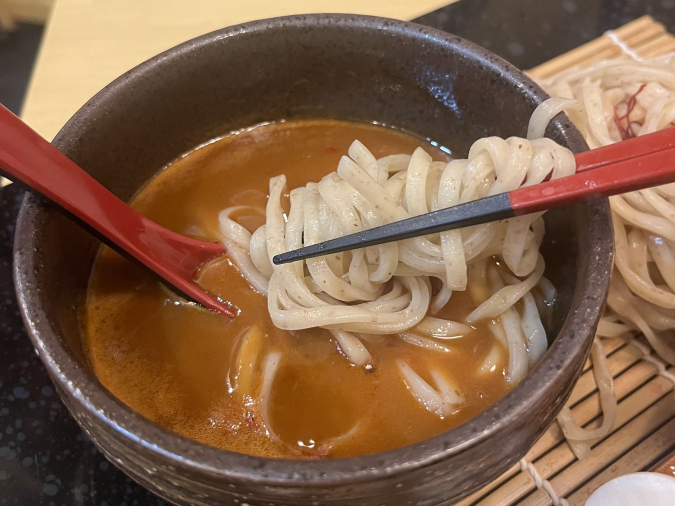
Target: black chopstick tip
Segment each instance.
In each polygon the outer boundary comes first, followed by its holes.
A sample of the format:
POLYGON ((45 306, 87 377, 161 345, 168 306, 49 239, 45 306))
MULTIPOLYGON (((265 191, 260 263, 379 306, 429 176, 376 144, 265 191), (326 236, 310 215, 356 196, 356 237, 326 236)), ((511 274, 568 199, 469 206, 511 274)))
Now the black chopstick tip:
POLYGON ((310 258, 318 255, 303 255, 305 252, 305 248, 301 248, 299 249, 277 255, 273 257, 272 261, 274 265, 280 265, 290 263, 294 261, 303 260, 306 258, 310 258))
POLYGON ((272 260, 274 265, 280 265, 292 262, 376 245, 430 234, 482 223, 513 217, 514 213, 508 192, 487 197, 385 225, 311 245, 274 256, 272 260))

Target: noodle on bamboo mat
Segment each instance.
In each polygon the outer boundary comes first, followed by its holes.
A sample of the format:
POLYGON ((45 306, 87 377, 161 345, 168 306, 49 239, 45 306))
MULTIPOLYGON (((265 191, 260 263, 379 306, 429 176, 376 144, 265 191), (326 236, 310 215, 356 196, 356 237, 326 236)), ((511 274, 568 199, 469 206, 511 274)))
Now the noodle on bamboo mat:
MULTIPOLYGON (((568 444, 558 423, 554 423, 519 463, 487 486, 463 500, 459 505, 582 505, 596 489, 608 481, 624 474, 648 470, 675 449, 675 369, 662 361, 645 341, 638 339, 605 338, 601 340, 618 402, 616 418, 613 429, 607 436, 588 442, 591 449, 587 456, 579 461, 568 444)), ((584 68, 598 61, 617 58, 636 59, 658 57, 675 51, 675 38, 649 16, 643 16, 580 47, 526 72, 533 78, 546 79, 572 67, 584 68)), ((568 404, 577 423, 586 429, 594 429, 602 426, 602 412, 596 381, 589 361, 575 387, 568 404)))

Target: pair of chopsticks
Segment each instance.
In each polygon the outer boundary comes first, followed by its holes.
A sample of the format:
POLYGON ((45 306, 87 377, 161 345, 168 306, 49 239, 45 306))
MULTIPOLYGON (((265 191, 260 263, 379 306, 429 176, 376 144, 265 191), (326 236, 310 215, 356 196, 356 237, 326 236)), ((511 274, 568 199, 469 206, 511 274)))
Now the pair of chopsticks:
POLYGON ((542 211, 647 188, 675 182, 675 127, 575 155, 577 167, 574 175, 503 193, 425 214, 295 250, 275 256, 272 261, 278 265, 294 261, 426 235, 542 211))

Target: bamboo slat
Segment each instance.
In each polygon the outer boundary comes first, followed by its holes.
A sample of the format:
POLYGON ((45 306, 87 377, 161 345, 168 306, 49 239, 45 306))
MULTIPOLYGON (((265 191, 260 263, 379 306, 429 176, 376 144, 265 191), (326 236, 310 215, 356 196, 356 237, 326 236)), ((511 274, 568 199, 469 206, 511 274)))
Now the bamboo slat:
MULTIPOLYGON (((577 48, 527 71, 528 75, 540 79, 548 78, 564 70, 574 67, 583 68, 597 61, 613 58, 630 58, 621 47, 608 36, 604 35, 577 48)), ((675 37, 666 31, 664 27, 649 16, 643 16, 613 31, 613 34, 631 50, 641 57, 649 58, 666 54, 675 50, 675 37)))
MULTIPOLYGON (((594 448, 587 457, 566 469, 550 480, 556 490, 561 494, 566 494, 574 491, 574 488, 590 477, 605 468, 608 460, 613 461, 621 456, 644 439, 663 424, 675 416, 675 395, 672 393, 659 401, 633 420, 622 430, 618 431, 603 443, 594 448)), ((544 490, 538 490, 517 504, 531 506, 548 506, 552 504, 550 496, 544 490)))
POLYGON ((583 504, 593 492, 603 484, 622 475, 641 471, 663 455, 675 445, 675 417, 641 443, 602 472, 589 481, 568 498, 569 504, 583 504))
MULTIPOLYGON (((607 37, 603 36, 593 40, 583 45, 576 49, 552 59, 528 71, 530 75, 540 78, 546 78, 577 65, 582 66, 593 61, 597 61, 596 55, 600 54, 608 50, 615 51, 617 56, 621 53, 620 49, 607 37)), ((623 40, 630 37, 654 24, 653 18, 647 16, 643 16, 615 30, 616 35, 623 40)))
MULTIPOLYGON (((620 348, 620 349, 608 357, 608 363, 609 369, 613 377, 617 376, 640 360, 642 354, 633 344, 620 348)), ((592 393, 596 388, 595 379, 591 370, 589 370, 581 375, 575 386, 568 403, 573 405, 592 393)))
MULTIPOLYGON (((616 423, 609 439, 624 431, 624 426, 644 411, 649 409, 662 398, 672 392, 674 385, 661 377, 657 377, 621 401, 618 405, 616 423)), ((563 442, 555 446, 551 445, 541 457, 535 460, 540 455, 532 454, 530 458, 526 457, 533 462, 543 478, 549 478, 555 475, 572 464, 574 468, 583 464, 590 456, 578 462, 567 443, 563 442)), ((520 471, 493 492, 476 503, 481 505, 512 504, 535 490, 534 481, 528 473, 520 471)), ((585 428, 592 429, 600 426, 601 418, 595 418, 589 423, 585 424, 585 428)), ((592 455, 599 443, 591 441, 592 455)), ((600 414, 599 403, 596 399, 596 416, 600 414)), ((573 411, 578 422, 584 422, 576 416, 577 412, 573 411)), ((675 417, 675 402, 672 402, 672 407, 675 417)), ((606 438, 599 441, 604 445, 606 438)), ((606 457, 609 453, 601 453, 606 457)))
POLYGON ((675 442, 671 441, 671 447, 669 453, 663 458, 648 470, 652 472, 657 472, 669 475, 675 477, 675 442))
MULTIPOLYGON (((624 340, 620 338, 606 338, 601 341, 602 346, 605 353, 608 356, 615 352, 617 350, 622 347, 626 344, 624 340)), ((585 364, 583 370, 584 372, 590 369, 593 366, 589 358, 585 364)))
MULTIPOLYGON (((651 387, 644 391, 639 389, 658 374, 654 365, 644 361, 639 361, 630 369, 615 377, 615 392, 620 404, 632 393, 637 391, 638 395, 633 397, 632 403, 641 400, 639 396, 648 393, 641 401, 648 403, 653 402, 656 396, 667 393, 668 384, 663 385, 662 380, 658 383, 667 389, 662 391, 656 390, 651 387)), ((581 425, 591 428, 600 424, 598 419, 601 415, 599 397, 596 387, 593 393, 580 402, 571 409, 574 417, 581 425)), ((526 456, 526 460, 534 462, 544 456, 562 443, 566 446, 562 432, 557 424, 553 424, 531 449, 526 456)), ((495 480, 489 485, 458 503, 463 506, 474 504, 489 495, 500 487, 514 485, 503 485, 512 477, 521 472, 520 467, 516 465, 495 480)), ((632 415, 638 407, 630 411, 626 411, 630 405, 622 407, 617 420, 616 429, 626 419, 632 415), (620 416, 625 410, 627 413, 627 417, 620 416)), ((525 472, 520 479, 528 483, 531 478, 525 472)), ((491 496, 490 501, 495 500, 492 504, 510 504, 502 499, 501 503, 491 496)), ((614 357, 610 356, 608 360, 611 366, 614 357)), ((574 460, 570 450, 568 457, 574 460)))

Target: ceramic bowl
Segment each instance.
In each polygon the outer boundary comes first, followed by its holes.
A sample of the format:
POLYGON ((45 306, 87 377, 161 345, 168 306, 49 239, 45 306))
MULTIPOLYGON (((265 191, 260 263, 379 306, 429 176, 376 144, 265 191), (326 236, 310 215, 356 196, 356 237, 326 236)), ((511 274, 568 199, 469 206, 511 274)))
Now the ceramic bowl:
MULTIPOLYGON (((157 426, 119 402, 95 377, 82 350, 82 317, 89 274, 99 243, 66 217, 29 195, 23 204, 16 229, 15 281, 21 309, 30 336, 69 411, 105 456, 129 476, 158 495, 180 505, 289 504, 375 505, 450 504, 490 482, 520 459, 554 419, 570 393, 587 356, 608 289, 613 250, 610 214, 606 200, 546 213, 546 240, 542 248, 548 275, 559 291, 558 304, 547 329, 552 345, 540 363, 509 394, 471 421, 423 442, 387 452, 351 458, 309 462, 259 458, 211 448, 157 426)), ((531 113, 546 96, 529 78, 495 55, 456 36, 411 23, 351 15, 311 15, 258 21, 225 29, 194 39, 152 58, 114 81, 77 112, 53 141, 57 147, 122 199, 129 200, 160 168, 205 141, 260 122, 299 118, 336 118, 389 124, 451 147, 456 153, 465 154, 472 142, 485 135, 524 136, 531 113)), ((580 134, 562 114, 547 129, 547 135, 576 152, 588 149, 580 134)))

